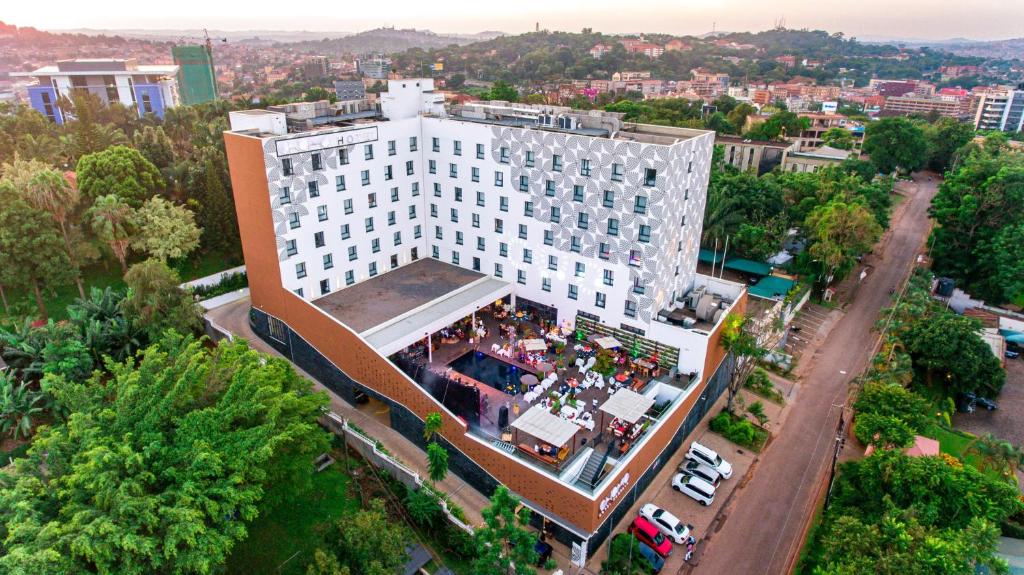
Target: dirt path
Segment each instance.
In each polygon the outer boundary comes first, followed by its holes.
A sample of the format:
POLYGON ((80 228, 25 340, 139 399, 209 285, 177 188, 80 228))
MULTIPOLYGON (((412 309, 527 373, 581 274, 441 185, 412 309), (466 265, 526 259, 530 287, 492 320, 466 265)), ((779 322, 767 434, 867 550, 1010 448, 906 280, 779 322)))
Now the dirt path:
POLYGON ((803 359, 805 367, 800 393, 780 433, 761 457, 751 481, 733 497, 722 528, 711 536, 694 572, 702 574, 780 574, 786 572, 800 547, 805 528, 814 508, 833 444, 833 437, 850 382, 865 367, 879 334, 872 329, 881 309, 890 303, 889 290, 905 278, 926 240, 930 227, 927 211, 938 183, 920 174, 914 183, 903 184, 908 198, 894 216, 892 228, 871 258, 872 271, 857 288, 853 300, 821 346, 812 356, 803 359))

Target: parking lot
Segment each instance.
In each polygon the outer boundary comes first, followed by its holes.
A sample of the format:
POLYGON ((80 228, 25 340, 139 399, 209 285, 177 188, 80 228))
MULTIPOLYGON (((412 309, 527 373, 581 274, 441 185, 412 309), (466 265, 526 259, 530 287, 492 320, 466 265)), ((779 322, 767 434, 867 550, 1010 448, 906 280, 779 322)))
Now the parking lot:
POLYGON ((786 353, 791 355, 798 360, 808 345, 818 338, 823 338, 827 333, 827 326, 833 311, 817 304, 807 303, 795 317, 790 326, 790 331, 785 346, 786 353))
POLYGON ((1017 446, 1024 445, 1024 426, 1020 425, 1020 414, 1024 412, 1024 358, 1006 359, 1006 383, 996 400, 999 408, 990 412, 981 407, 973 413, 957 413, 953 419, 954 427, 976 435, 990 433, 1017 446))

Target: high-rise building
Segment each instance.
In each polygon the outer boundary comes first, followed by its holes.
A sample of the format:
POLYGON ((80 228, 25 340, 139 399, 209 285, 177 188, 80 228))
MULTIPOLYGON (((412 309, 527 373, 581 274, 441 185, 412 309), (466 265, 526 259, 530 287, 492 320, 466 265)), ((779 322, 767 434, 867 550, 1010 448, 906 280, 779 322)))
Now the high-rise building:
POLYGON ((1017 132, 1024 129, 1024 84, 1020 84, 1016 89, 1010 89, 994 91, 986 91, 982 93, 978 102, 975 118, 975 128, 979 130, 1000 130, 1006 132, 1017 132))
POLYGON ((382 80, 387 80, 391 71, 391 60, 382 56, 369 58, 357 60, 357 70, 367 78, 382 80))
POLYGON ((192 105, 212 101, 218 98, 215 72, 211 54, 208 47, 200 45, 180 45, 172 47, 172 54, 174 62, 179 68, 178 77, 179 93, 183 104, 192 105))
POLYGON ((484 101, 447 107, 429 79, 390 80, 375 119, 337 107, 306 108, 319 116, 298 121, 272 109, 234 112, 225 139, 251 293, 250 319, 255 331, 347 402, 369 402, 407 439, 423 446, 423 420, 439 412, 451 470, 486 495, 502 483, 522 498, 538 523, 584 558, 598 547, 726 387, 733 366, 719 343, 726 314, 744 312, 747 294, 743 285, 696 273, 714 132, 623 123, 621 114, 484 101), (635 359, 636 378, 619 380, 593 371, 599 350, 616 348, 635 359), (530 367, 530 352, 579 344, 579 367, 565 366, 552 379, 552 367, 530 367), (486 345, 475 351, 458 342, 456 331, 480 334, 486 325, 486 345), (519 326, 520 340, 499 339, 500 323, 519 326))
POLYGON ((28 87, 28 96, 31 106, 52 121, 62 125, 65 120, 65 111, 59 108, 59 97, 70 97, 75 90, 83 90, 97 97, 103 105, 117 103, 136 109, 140 117, 151 113, 163 119, 164 109, 176 106, 179 101, 178 87, 176 78, 179 68, 175 65, 138 65, 134 59, 75 59, 58 61, 56 65, 45 66, 31 72, 11 74, 17 76, 36 78, 37 85, 28 87))

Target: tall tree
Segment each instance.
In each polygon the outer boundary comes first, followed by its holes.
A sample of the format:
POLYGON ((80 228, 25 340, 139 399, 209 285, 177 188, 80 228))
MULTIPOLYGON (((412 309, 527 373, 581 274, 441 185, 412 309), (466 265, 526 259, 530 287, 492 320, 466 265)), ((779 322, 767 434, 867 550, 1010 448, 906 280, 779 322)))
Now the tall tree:
POLYGON ((346 518, 338 524, 339 538, 336 546, 341 565, 352 573, 370 575, 392 575, 399 572, 407 560, 406 548, 409 536, 404 524, 389 517, 383 501, 379 499, 372 499, 368 508, 357 512, 351 517, 346 518))
POLYGON ((868 251, 881 234, 881 228, 870 211, 863 205, 857 202, 846 203, 840 200, 833 200, 826 204, 816 207, 807 217, 804 228, 811 241, 808 253, 818 261, 824 272, 823 277, 826 286, 835 278, 851 268, 858 256, 868 251))
POLYGON ((164 262, 170 259, 184 258, 198 246, 201 230, 196 226, 194 214, 187 208, 173 203, 160 197, 153 197, 146 201, 134 214, 134 226, 137 231, 132 241, 132 247, 164 262))
POLYGON ((233 546, 246 535, 246 525, 266 506, 268 491, 285 482, 310 482, 313 458, 327 447, 327 438, 316 422, 327 401, 285 361, 257 353, 242 342, 223 342, 212 349, 195 340, 171 334, 133 360, 110 365, 111 375, 97 374, 87 382, 54 381, 54 392, 72 413, 66 422, 39 431, 27 458, 17 460, 17 472, 9 485, 0 490, 0 517, 5 529, 4 554, 0 559, 0 570, 12 573, 193 573, 218 573, 233 546))
POLYGON ((77 163, 77 176, 79 187, 84 195, 92 201, 103 195, 116 195, 135 207, 164 187, 163 178, 158 169, 138 151, 130 147, 118 145, 82 157, 77 163))
POLYGON ((729 313, 724 320, 720 338, 720 344, 725 351, 733 356, 735 364, 728 385, 727 411, 733 411, 735 397, 744 383, 756 367, 758 359, 764 356, 767 351, 759 340, 763 324, 755 323, 748 318, 736 313, 729 313))
POLYGON ((127 315, 134 319, 151 340, 156 340, 166 329, 173 329, 180 333, 198 333, 201 327, 200 314, 191 294, 178 287, 181 282, 178 273, 159 260, 150 259, 132 266, 125 275, 125 281, 129 289, 127 297, 122 304, 127 315))
POLYGON ((111 194, 98 197, 93 205, 87 212, 93 231, 97 237, 108 245, 120 264, 123 271, 127 271, 127 259, 128 251, 136 232, 134 225, 135 219, 135 211, 127 201, 116 195, 111 194))
POLYGON ((35 174, 30 182, 31 190, 26 200, 35 208, 48 212, 58 225, 72 272, 81 297, 86 297, 81 275, 81 257, 82 251, 75 240, 81 239, 78 229, 81 198, 79 191, 66 175, 52 169, 46 169, 35 174))
POLYGON ((1005 371, 987 343, 980 336, 981 324, 976 319, 959 315, 933 304, 933 312, 917 318, 906 327, 901 337, 916 367, 924 372, 927 385, 938 386, 948 397, 960 392, 976 392, 987 395, 998 394, 1005 382, 1005 371))
POLYGON ((162 126, 145 126, 133 135, 133 147, 139 151, 147 160, 164 173, 171 167, 174 161, 174 155, 173 144, 162 126))
POLYGON ((220 175, 222 170, 217 167, 212 159, 208 158, 205 163, 203 173, 204 177, 201 200, 197 208, 197 218, 202 230, 202 241, 205 249, 215 251, 229 257, 240 253, 240 244, 237 217, 230 190, 226 189, 220 175))
POLYGON ((954 157, 958 150, 971 141, 975 132, 971 124, 960 121, 954 118, 940 118, 935 122, 924 127, 924 134, 927 141, 929 152, 927 167, 940 173, 950 168, 954 157))
POLYGON ((536 562, 538 557, 534 547, 535 536, 527 529, 531 512, 528 507, 523 506, 516 512, 520 500, 510 493, 505 486, 499 486, 490 499, 490 505, 482 510, 484 524, 475 530, 474 537, 477 554, 472 567, 474 575, 532 575, 536 572, 532 567, 536 562))
POLYGON ((855 142, 852 133, 847 129, 839 127, 833 127, 826 130, 822 135, 823 144, 835 148, 845 150, 849 150, 853 149, 855 142))
POLYGON ((901 117, 890 117, 868 124, 862 148, 882 173, 890 173, 897 171, 912 172, 924 166, 928 159, 928 144, 921 126, 908 119, 901 117))

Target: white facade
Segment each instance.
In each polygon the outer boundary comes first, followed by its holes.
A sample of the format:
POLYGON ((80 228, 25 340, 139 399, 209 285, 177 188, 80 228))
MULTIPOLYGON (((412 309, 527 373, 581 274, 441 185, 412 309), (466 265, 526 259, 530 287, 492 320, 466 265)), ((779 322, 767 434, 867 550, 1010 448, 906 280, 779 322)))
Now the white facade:
MULTIPOLYGON (((707 335, 657 321, 657 315, 693 288, 714 134, 694 131, 683 138, 653 137, 666 143, 646 143, 626 137, 595 137, 567 131, 510 126, 441 114, 429 81, 391 81, 392 93, 382 96, 382 108, 389 120, 280 136, 265 132, 262 136, 283 284, 309 300, 422 257, 432 257, 513 283, 515 297, 554 307, 560 320, 574 320, 578 311, 599 317, 606 326, 636 330, 680 348, 690 371, 702 370, 707 335)), ((233 130, 248 128, 233 117, 233 130)))

